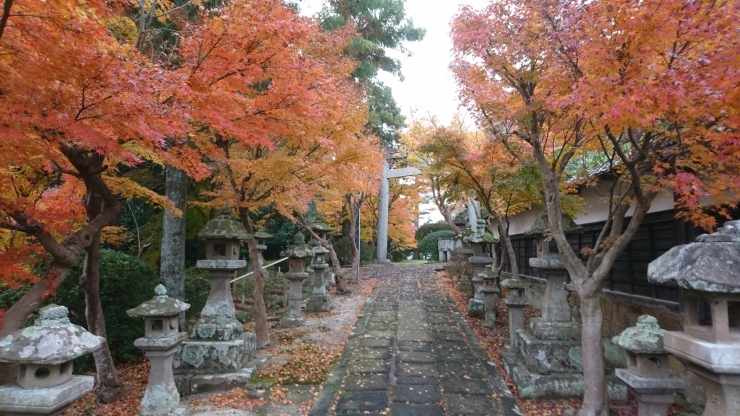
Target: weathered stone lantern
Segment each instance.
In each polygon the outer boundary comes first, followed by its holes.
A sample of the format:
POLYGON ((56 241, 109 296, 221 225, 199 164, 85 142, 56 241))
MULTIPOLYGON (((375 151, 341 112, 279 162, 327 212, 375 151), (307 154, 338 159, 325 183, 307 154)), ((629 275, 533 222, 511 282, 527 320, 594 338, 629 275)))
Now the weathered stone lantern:
MULTIPOLYGON (((516 385, 521 398, 565 398, 582 396, 584 391, 583 371, 581 357, 581 331, 579 323, 574 321, 567 297, 565 286, 567 271, 559 254, 550 252, 546 234, 550 227, 547 214, 542 214, 536 220, 533 226, 523 234, 536 237, 538 257, 529 259, 530 266, 539 270, 547 279, 547 283, 542 306, 542 317, 530 319, 529 329, 516 329, 513 334, 514 342, 504 353, 504 367, 516 385)), ((613 400, 627 400, 627 387, 613 374, 609 372, 606 376, 608 396, 613 400)), ((573 220, 564 214, 561 223, 566 234, 574 234, 583 232, 583 228, 575 224, 573 220)), ((520 298, 526 287, 515 287, 512 291, 516 291, 520 298)), ((523 286, 518 282, 509 286, 523 286)))
POLYGON ((289 307, 288 314, 280 319, 280 326, 284 328, 291 328, 303 325, 304 319, 301 314, 302 289, 303 281, 310 276, 305 270, 304 260, 309 257, 313 257, 314 253, 311 247, 305 244, 303 233, 298 232, 294 238, 294 244, 288 247, 285 251, 281 252, 281 256, 289 257, 289 270, 284 276, 289 282, 289 294, 288 299, 289 307))
POLYGON ((15 382, 0 386, 0 410, 9 415, 56 415, 61 413, 76 400, 91 391, 94 386, 94 378, 90 376, 72 376, 74 359, 99 349, 105 339, 94 335, 80 327, 69 322, 67 307, 51 304, 39 310, 40 317, 34 325, 17 331, 0 340, 0 362, 18 363, 19 368, 15 382))
POLYGON ((648 280, 657 283, 675 282, 684 289, 684 330, 665 332, 664 345, 667 352, 688 363, 689 369, 700 377, 707 393, 707 403, 703 415, 740 415, 740 221, 729 221, 714 234, 698 236, 695 243, 676 246, 649 264, 648 269, 648 280))
MULTIPOLYGON (((567 277, 567 271, 559 253, 551 253, 549 249, 549 240, 545 237, 550 228, 547 214, 543 213, 536 220, 533 226, 523 233, 528 236, 536 236, 538 257, 529 259, 529 265, 545 274, 547 279, 547 283, 542 305, 542 317, 531 320, 530 327, 534 335, 541 339, 564 340, 580 340, 580 327, 573 319, 571 309, 568 303, 565 285, 567 277)), ((563 214, 561 223, 566 235, 579 234, 584 232, 583 228, 579 226, 567 215, 563 214)))
POLYGON ((638 416, 665 416, 676 392, 684 387, 684 380, 672 375, 669 368, 668 355, 663 346, 664 330, 657 324, 657 319, 649 315, 643 315, 638 318, 637 326, 625 329, 620 335, 613 337, 613 342, 626 350, 628 369, 615 369, 615 375, 636 391, 639 405, 638 410, 638 416))
POLYGON ((473 251, 472 255, 468 261, 472 268, 472 281, 474 297, 469 300, 468 313, 477 317, 483 317, 485 313, 485 299, 484 295, 481 291, 484 281, 483 277, 486 266, 491 264, 493 260, 488 254, 490 251, 490 245, 495 241, 493 236, 485 233, 485 220, 479 219, 477 222, 477 231, 464 238, 464 241, 467 242, 473 251))
POLYGON ((226 389, 245 383, 251 375, 251 370, 243 367, 256 350, 256 337, 254 333, 244 331, 241 323, 237 319, 229 282, 236 277, 236 270, 246 268, 246 260, 239 260, 241 241, 250 238, 239 221, 231 220, 229 207, 225 207, 218 218, 210 220, 199 233, 199 237, 205 240, 206 248, 206 260, 197 260, 196 269, 207 270, 211 283, 210 292, 197 322, 190 331, 190 339, 180 345, 174 358, 173 363, 178 389, 182 394, 197 393, 207 390, 226 389))
MULTIPOLYGON (((312 288, 312 294, 307 303, 306 308, 307 312, 327 312, 331 310, 333 306, 332 298, 326 291, 324 279, 325 272, 328 268, 327 254, 331 252, 322 246, 320 241, 312 238, 309 243, 313 246, 313 260, 311 266, 314 272, 312 288)), ((321 239, 325 239, 325 234, 333 229, 326 224, 318 223, 311 227, 312 231, 318 235, 321 239)))
POLYGON ((211 288, 205 305, 201 313, 200 319, 191 332, 191 337, 206 340, 226 341, 239 337, 243 332, 241 323, 235 317, 235 310, 229 281, 236 277, 236 270, 246 268, 246 260, 239 260, 241 242, 249 238, 241 223, 230 218, 230 210, 227 206, 223 208, 219 217, 208 222, 198 235, 206 243, 206 260, 197 260, 196 268, 208 271, 211 282, 211 288))
POLYGON ((496 297, 500 292, 497 283, 498 274, 492 269, 492 265, 488 264, 486 267, 484 272, 480 274, 480 275, 484 282, 479 291, 483 294, 485 306, 485 315, 484 326, 489 327, 494 326, 497 314, 495 305, 496 297))
POLYGON ((189 309, 190 305, 181 301, 167 296, 167 292, 164 286, 160 284, 155 289, 156 296, 134 308, 127 311, 128 316, 141 317, 145 319, 145 337, 136 339, 133 345, 144 351, 151 364, 147 388, 142 399, 140 412, 141 416, 187 415, 187 408, 180 405, 180 396, 174 381, 172 362, 177 346, 187 339, 187 333, 179 331, 178 317, 180 313, 189 309))
POLYGON ((255 238, 256 242, 256 246, 258 254, 258 258, 260 263, 260 266, 263 267, 265 262, 262 254, 267 248, 266 244, 266 240, 273 236, 262 230, 258 230, 254 234, 250 235, 255 238))
MULTIPOLYGON (((470 224, 466 224, 465 230, 457 237, 456 250, 457 253, 465 257, 466 265, 470 265, 468 261, 474 254, 473 249, 467 239, 473 233, 470 224)), ((462 274, 458 283, 457 289, 464 292, 473 290, 472 281, 472 276, 468 275, 468 271, 466 269, 462 274)))
POLYGON ((501 286, 507 289, 507 296, 503 301, 508 306, 510 337, 510 345, 514 346, 516 338, 516 331, 524 328, 524 315, 523 308, 527 306, 526 291, 532 284, 520 278, 510 278, 501 282, 501 286))

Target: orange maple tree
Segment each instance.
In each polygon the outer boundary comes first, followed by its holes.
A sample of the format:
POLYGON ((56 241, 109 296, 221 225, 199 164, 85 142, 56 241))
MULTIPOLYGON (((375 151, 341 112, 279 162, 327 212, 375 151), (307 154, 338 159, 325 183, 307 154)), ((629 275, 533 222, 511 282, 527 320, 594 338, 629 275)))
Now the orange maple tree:
MULTIPOLYGON (((195 122, 204 127, 194 134, 206 135, 215 146, 205 155, 214 169, 214 191, 203 192, 210 206, 230 205, 236 209, 246 230, 254 233, 254 225, 250 214, 262 207, 270 206, 279 213, 289 218, 296 212, 304 212, 310 200, 331 187, 331 181, 340 178, 337 174, 362 158, 360 141, 366 110, 356 86, 348 80, 355 63, 340 54, 351 39, 352 27, 329 34, 320 31, 315 21, 301 17, 278 0, 235 1, 209 13, 208 18, 183 41, 180 50, 190 92, 182 96, 194 109, 195 122)), ((256 331, 259 348, 269 344, 263 295, 264 282, 261 269, 257 268, 255 274, 256 331)), ((253 238, 248 242, 251 264, 257 264, 256 242, 253 238)))
POLYGON ((461 96, 478 117, 479 124, 517 157, 534 159, 543 175, 550 230, 580 298, 583 328, 582 343, 585 393, 580 415, 606 415, 608 410, 601 339, 601 284, 620 253, 633 238, 657 193, 665 188, 674 193, 678 215, 709 229, 716 224, 706 212, 707 201, 721 214, 727 213, 721 204, 735 206, 740 185, 736 174, 739 160, 737 92, 738 68, 736 34, 740 20, 740 11, 735 2, 623 2, 619 1, 567 2, 545 0, 495 1, 481 11, 463 7, 453 23, 453 40, 456 57, 453 68, 461 88, 461 96), (575 158, 595 155, 610 178, 611 190, 608 218, 585 264, 568 244, 561 225, 561 185, 575 158))
MULTIPOLYGON (((3 246, 0 250, 0 281, 13 287, 21 283, 33 283, 33 287, 1 316, 0 338, 21 327, 25 319, 53 293, 83 251, 97 245, 103 228, 119 215, 121 207, 119 197, 144 197, 156 204, 165 205, 166 201, 155 193, 117 175, 120 166, 133 166, 145 160, 181 164, 179 156, 165 152, 165 139, 170 134, 185 133, 187 125, 182 118, 169 115, 162 104, 162 97, 170 96, 178 85, 165 77, 161 70, 149 64, 135 49, 117 42, 103 23, 111 11, 105 3, 93 1, 82 5, 72 1, 45 2, 31 1, 5 4, 0 52, 0 127, 3 137, 0 147, 0 234, 3 246), (36 278, 30 271, 32 265, 45 259, 44 254, 48 256, 42 277, 36 278)), ((192 176, 201 177, 208 171, 204 164, 188 162, 184 166, 192 176)), ((100 311, 100 300, 94 297, 88 301, 88 309, 100 311)), ((99 335, 106 334, 103 326, 90 329, 99 335)))

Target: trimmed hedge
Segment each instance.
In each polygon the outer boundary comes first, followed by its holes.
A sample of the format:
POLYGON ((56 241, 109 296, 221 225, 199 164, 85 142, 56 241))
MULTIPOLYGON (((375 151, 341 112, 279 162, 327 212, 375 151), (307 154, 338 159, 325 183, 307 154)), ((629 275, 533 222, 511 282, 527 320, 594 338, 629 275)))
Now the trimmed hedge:
POLYGON ((438 242, 439 239, 447 239, 455 237, 455 233, 450 230, 441 230, 439 231, 431 232, 424 237, 419 244, 419 251, 422 258, 429 259, 433 261, 439 261, 438 242))
MULTIPOLYGON (((107 249, 101 249, 100 272, 100 296, 105 320, 108 344, 114 361, 120 363, 139 359, 143 353, 133 345, 134 339, 144 336, 144 323, 142 319, 128 317, 126 311, 155 296, 154 287, 160 282, 157 273, 144 261, 124 253, 107 249)), ((78 279, 83 270, 84 256, 81 257, 56 292, 56 297, 49 302, 66 306, 70 312, 70 320, 77 325, 87 327, 85 315, 85 298, 83 289, 78 285, 78 279)))

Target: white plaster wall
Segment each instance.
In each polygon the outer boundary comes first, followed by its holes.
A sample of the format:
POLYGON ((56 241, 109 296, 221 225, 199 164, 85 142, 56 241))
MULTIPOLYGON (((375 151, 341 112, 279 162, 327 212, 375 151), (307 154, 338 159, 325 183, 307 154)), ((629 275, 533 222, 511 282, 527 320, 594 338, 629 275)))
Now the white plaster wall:
MULTIPOLYGON (((584 212, 576 216, 574 220, 579 225, 606 221, 608 211, 607 198, 610 182, 601 181, 597 187, 581 188, 580 195, 584 201, 583 208, 584 212)), ((512 236, 521 234, 532 226, 537 218, 544 210, 530 210, 515 215, 509 219, 510 226, 509 233, 512 236)), ((674 201, 672 190, 662 190, 654 200, 648 212, 651 213, 672 210, 674 201)), ((627 217, 630 217, 634 211, 634 206, 627 212, 627 217)), ((498 230, 494 234, 498 237, 498 230)))
MULTIPOLYGON (((574 220, 578 225, 606 221, 608 212, 607 197, 611 183, 607 181, 600 181, 597 187, 581 188, 580 195, 584 200, 584 213, 578 215, 574 220)), ((672 190, 661 190, 652 203, 648 213, 658 212, 672 210, 674 201, 672 190)), ((628 210, 627 217, 630 217, 634 211, 634 206, 628 210)))

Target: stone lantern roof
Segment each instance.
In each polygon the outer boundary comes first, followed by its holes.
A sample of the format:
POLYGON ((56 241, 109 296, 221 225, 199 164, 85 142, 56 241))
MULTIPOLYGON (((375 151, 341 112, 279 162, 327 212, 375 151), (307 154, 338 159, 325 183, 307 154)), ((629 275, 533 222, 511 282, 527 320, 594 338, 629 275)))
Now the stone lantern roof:
POLYGON ((252 237, 252 236, 257 239, 263 240, 268 239, 272 237, 272 235, 268 233, 263 230, 257 230, 255 233, 251 234, 247 234, 247 239, 252 237))
POLYGON ((198 233, 198 237, 204 239, 223 239, 232 240, 230 239, 246 240, 250 238, 250 236, 244 229, 241 223, 232 219, 230 215, 230 208, 225 206, 218 217, 207 222, 203 229, 198 233))
POLYGON ((33 325, 17 331, 0 340, 0 362, 25 363, 53 365, 58 365, 99 349, 104 341, 102 337, 95 336, 81 327, 73 324, 69 320, 67 307, 52 304, 44 307, 39 311, 40 317, 33 325))
POLYGON ((655 317, 648 315, 642 315, 638 318, 636 326, 625 329, 622 333, 613 338, 613 342, 625 349, 634 353, 647 354, 655 354, 664 353, 663 337, 665 332, 659 325, 655 317))
POLYGON ((478 244, 483 243, 494 244, 499 242, 499 239, 491 234, 486 232, 484 233, 478 233, 476 232, 464 237, 464 241, 469 243, 478 244))
MULTIPOLYGON (((523 234, 529 236, 540 236, 544 235, 545 231, 551 229, 548 217, 547 212, 544 212, 539 215, 530 229, 523 232, 523 234)), ((576 224, 568 214, 562 213, 561 223, 566 234, 580 234, 584 232, 584 228, 576 224)))
POLYGON ((190 305, 179 300, 168 297, 166 288, 160 284, 155 287, 156 296, 132 309, 127 310, 127 315, 134 317, 165 317, 174 316, 189 309, 190 305))
POLYGON ((329 250, 320 245, 321 244, 314 246, 312 250, 314 254, 326 254, 330 253, 330 250, 329 250))
POLYGON ((329 226, 328 224, 321 222, 317 223, 315 223, 311 225, 311 229, 315 231, 328 232, 330 232, 334 230, 334 228, 329 226))
POLYGON ((716 233, 700 235, 694 243, 687 244, 674 247, 648 265, 648 280, 655 283, 665 283, 674 281, 682 288, 706 292, 725 293, 740 293, 740 220, 726 222, 716 233))
POLYGON ((287 249, 283 251, 279 254, 284 257, 297 258, 307 258, 313 256, 313 249, 305 243, 305 238, 301 232, 298 232, 294 237, 294 244, 286 248, 287 249))

